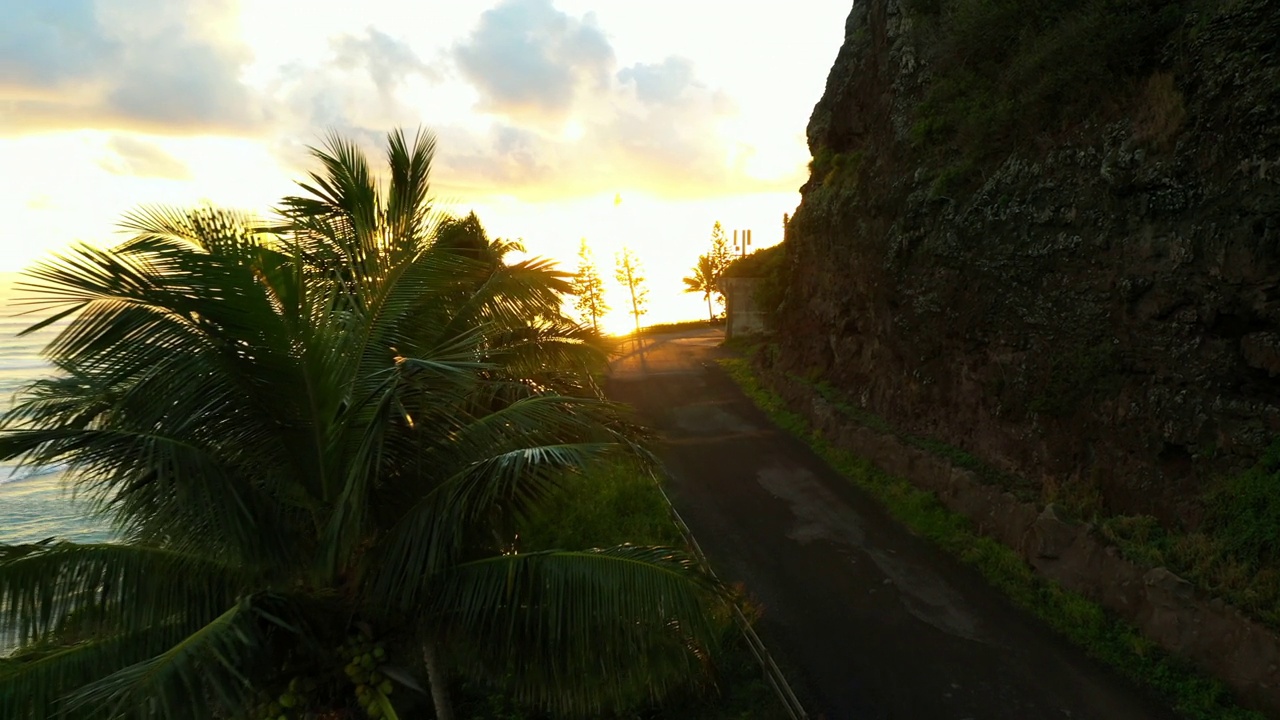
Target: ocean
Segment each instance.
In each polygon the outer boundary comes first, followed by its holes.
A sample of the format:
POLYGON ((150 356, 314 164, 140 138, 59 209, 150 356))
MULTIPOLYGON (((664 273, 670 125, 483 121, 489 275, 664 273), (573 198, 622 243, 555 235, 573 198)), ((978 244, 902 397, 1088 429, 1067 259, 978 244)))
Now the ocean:
MULTIPOLYGON (((59 467, 19 467, 16 462, 0 461, 0 544, 33 542, 53 537, 82 542, 99 542, 111 539, 110 527, 101 518, 91 515, 85 502, 75 498, 66 473, 59 467)), ((32 381, 50 373, 50 368, 39 353, 57 332, 51 328, 31 336, 19 337, 18 333, 38 320, 38 316, 18 315, 27 309, 13 302, 20 294, 13 288, 20 275, 0 272, 0 412, 7 412, 13 405, 15 394, 32 381)))

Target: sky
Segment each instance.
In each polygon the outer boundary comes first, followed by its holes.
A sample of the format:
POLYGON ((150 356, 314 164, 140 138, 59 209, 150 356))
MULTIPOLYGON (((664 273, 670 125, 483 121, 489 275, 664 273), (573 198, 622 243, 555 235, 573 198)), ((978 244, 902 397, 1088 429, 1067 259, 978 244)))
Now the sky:
MULTIPOLYGON (((76 242, 118 243, 118 218, 138 205, 225 206, 266 214, 312 167, 307 151, 331 131, 358 140, 375 159, 391 128, 426 129, 438 137, 431 187, 438 206, 461 215, 474 209, 493 237, 521 238, 531 255, 549 256, 575 271, 580 240, 585 238, 609 282, 618 249, 633 247, 646 270, 651 300, 647 323, 705 316, 702 298, 682 293, 681 281, 707 246, 716 220, 727 230, 751 228, 756 248, 780 242, 782 214, 793 212, 808 171, 805 126, 841 43, 851 0, 792 0, 784 5, 713 0, 510 0, 478 2, 427 0, 0 0, 0 217, 0 272, 19 270, 76 242)), ((611 328, 626 327, 622 291, 610 282, 611 328)))

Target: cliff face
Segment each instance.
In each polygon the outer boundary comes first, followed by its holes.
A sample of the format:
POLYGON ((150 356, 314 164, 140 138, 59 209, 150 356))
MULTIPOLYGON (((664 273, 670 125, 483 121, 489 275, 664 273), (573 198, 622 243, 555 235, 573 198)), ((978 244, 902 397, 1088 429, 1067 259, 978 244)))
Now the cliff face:
MULTIPOLYGON (((808 128, 814 168, 787 234, 786 296, 779 310, 779 364, 793 373, 825 379, 862 406, 904 428, 957 445, 1001 468, 1042 483, 1048 495, 1100 499, 1104 509, 1196 524, 1199 495, 1210 479, 1250 463, 1280 432, 1280 11, 1271 0, 1171 3, 1116 2, 1134 13, 1133 36, 1109 46, 1054 49, 1071 36, 1072 2, 1059 2, 1053 31, 1013 49, 996 49, 987 67, 974 57, 989 51, 954 38, 965 0, 858 0, 848 20, 846 38, 808 128), (1061 68, 1057 57, 1088 61, 1099 56, 1096 66, 1061 68)), ((1096 38, 1084 19, 1078 37, 1096 38)), ((1093 19, 1112 28, 1116 18, 1093 19)))

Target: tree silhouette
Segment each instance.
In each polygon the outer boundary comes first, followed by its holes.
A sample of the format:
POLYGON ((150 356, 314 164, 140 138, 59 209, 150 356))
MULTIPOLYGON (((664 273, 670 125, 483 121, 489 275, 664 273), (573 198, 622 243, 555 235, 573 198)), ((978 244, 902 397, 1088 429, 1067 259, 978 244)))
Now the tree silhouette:
POLYGON ((692 275, 682 279, 686 286, 685 292, 694 293, 702 293, 707 303, 710 322, 714 323, 715 317, 712 301, 712 295, 718 291, 718 279, 714 262, 711 255, 705 254, 698 257, 698 263, 694 266, 692 275))
POLYGON ((589 321, 595 331, 599 333, 598 320, 610 309, 604 297, 604 285, 594 261, 593 255, 584 237, 579 249, 579 266, 572 283, 572 293, 576 296, 575 307, 584 322, 589 321))
POLYGON ((719 586, 682 550, 638 547, 522 552, 517 549, 519 519, 554 510, 562 479, 610 457, 649 459, 641 432, 600 395, 591 376, 606 362, 599 338, 560 312, 568 278, 545 259, 504 260, 519 244, 487 239, 477 218, 444 219, 428 195, 434 138, 388 136, 389 182, 382 187, 356 144, 336 136, 312 152, 321 167, 269 224, 226 211, 137 210, 124 220, 134 236, 110 251, 82 245, 29 271, 29 286, 49 315, 32 330, 65 318, 69 323, 46 350, 57 372, 32 384, 0 423, 0 458, 67 465, 81 490, 115 521, 124 541, 98 544, 51 542, 0 546, 0 646, 18 646, 0 661, 0 718, 211 720, 265 716, 263 697, 323 717, 397 717, 395 685, 429 686, 439 720, 453 717, 447 690, 450 675, 491 684, 528 704, 573 716, 609 716, 697 681, 713 637, 707 615, 719 586))
MULTIPOLYGON (((723 274, 734 258, 729 246, 728 240, 720 222, 716 220, 711 235, 711 249, 707 255, 709 266, 712 290, 719 305, 723 307, 726 305, 723 290, 720 286, 720 279, 723 274)), ((703 261, 700 256, 699 265, 703 261)))
POLYGON ((624 246, 623 251, 616 256, 616 267, 615 276, 617 281, 628 288, 630 295, 632 308, 631 313, 634 318, 637 339, 640 334, 640 316, 646 313, 648 290, 645 286, 646 279, 643 275, 643 269, 638 258, 630 248, 624 246))

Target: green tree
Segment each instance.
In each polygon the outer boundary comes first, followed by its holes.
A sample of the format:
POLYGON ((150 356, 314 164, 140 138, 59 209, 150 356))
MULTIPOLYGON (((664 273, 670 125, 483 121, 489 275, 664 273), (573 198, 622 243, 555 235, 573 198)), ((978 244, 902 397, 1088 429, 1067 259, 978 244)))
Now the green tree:
POLYGON ((629 292, 637 340, 640 336, 640 317, 647 312, 647 304, 648 290, 645 285, 646 279, 643 274, 643 269, 639 259, 631 249, 624 246, 623 251, 616 256, 615 278, 618 282, 627 288, 629 292))
POLYGON ((83 246, 34 268, 28 281, 54 321, 71 321, 46 350, 57 373, 32 385, 2 424, 0 457, 68 465, 79 489, 115 522, 124 541, 112 544, 38 543, 0 548, 0 643, 19 647, 0 668, 0 717, 8 719, 298 717, 296 708, 346 712, 362 705, 370 718, 393 717, 408 706, 399 687, 425 675, 438 718, 452 718, 446 683, 451 672, 495 683, 518 699, 551 709, 596 714, 656 696, 695 677, 709 644, 705 610, 719 590, 682 551, 627 546, 591 551, 520 552, 517 533, 521 519, 546 508, 563 477, 612 454, 646 458, 619 410, 596 394, 588 373, 604 360, 594 335, 559 312, 568 277, 542 259, 505 263, 509 243, 480 244, 479 220, 443 221, 427 199, 433 139, 390 134, 385 190, 355 145, 334 136, 313 153, 322 165, 269 226, 226 211, 139 210, 125 218, 133 237, 112 251, 83 246))
POLYGON ((604 283, 600 277, 591 252, 584 237, 580 245, 578 268, 573 280, 572 292, 576 296, 575 308, 584 322, 589 321, 594 331, 599 332, 598 321, 610 309, 604 297, 604 283))
POLYGON ((715 315, 712 303, 712 295, 718 291, 719 281, 714 262, 710 255, 705 254, 698 257, 698 263, 694 266, 692 275, 682 279, 686 286, 685 292, 696 293, 702 293, 707 303, 710 322, 714 323, 715 315))
POLYGON ((718 276, 733 261, 734 257, 729 245, 728 238, 719 221, 715 221, 711 236, 711 248, 709 255, 718 276))
MULTIPOLYGON (((725 307, 725 299, 723 291, 720 285, 720 279, 725 271, 735 258, 730 249, 728 239, 719 221, 715 221, 711 236, 711 249, 707 255, 709 259, 713 290, 716 302, 720 307, 725 307)), ((701 263, 701 256, 698 262, 701 263)))

